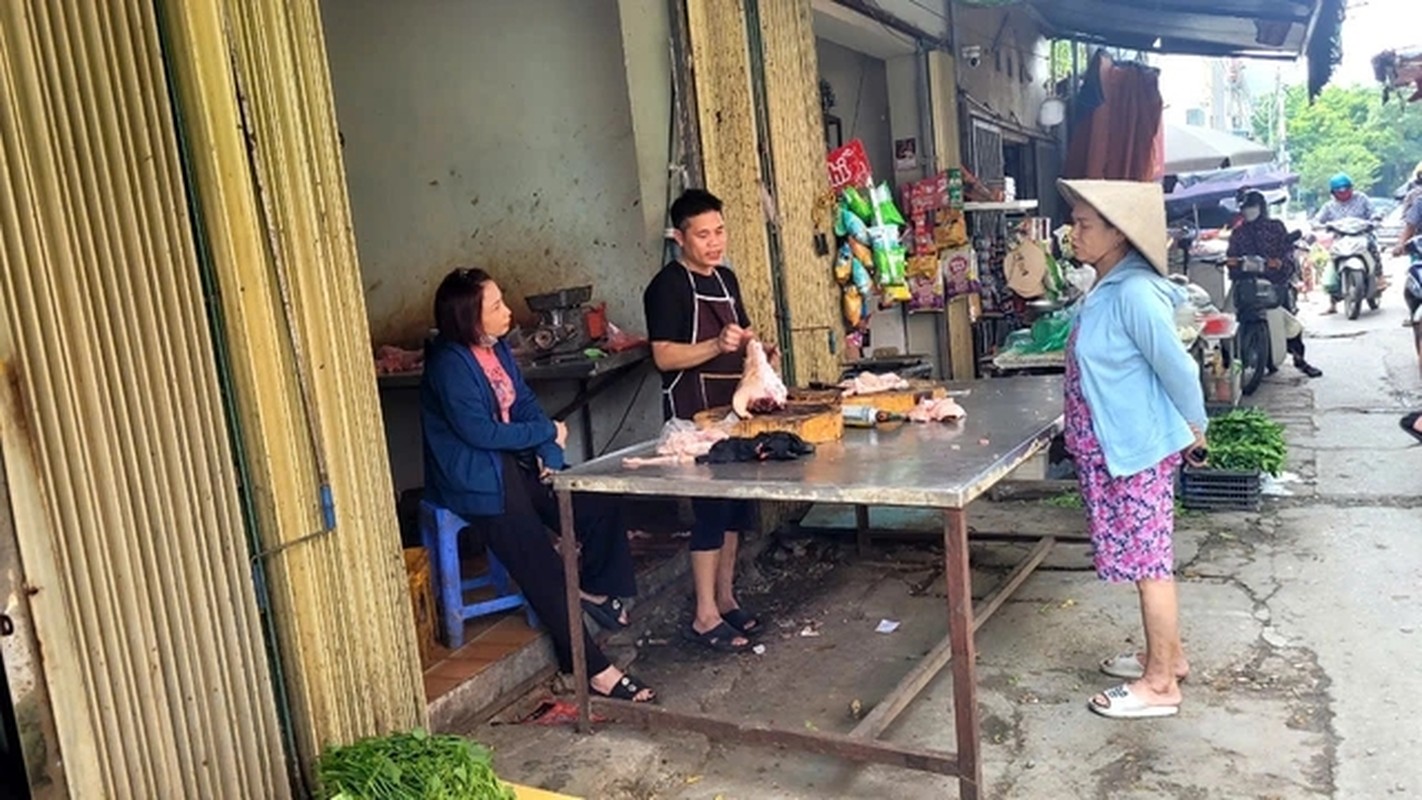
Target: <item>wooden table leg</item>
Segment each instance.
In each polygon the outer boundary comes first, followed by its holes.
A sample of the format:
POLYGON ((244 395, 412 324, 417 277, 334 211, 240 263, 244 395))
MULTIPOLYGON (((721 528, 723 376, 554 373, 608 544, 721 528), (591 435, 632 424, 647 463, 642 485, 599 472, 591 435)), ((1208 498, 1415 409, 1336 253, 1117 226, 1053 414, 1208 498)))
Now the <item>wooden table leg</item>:
POLYGON ((982 783, 982 771, 980 747, 981 736, 977 702, 977 689, 975 669, 974 619, 966 512, 961 509, 945 510, 945 582, 947 591, 956 730, 960 773, 960 800, 978 800, 982 783))
POLYGON ((864 505, 856 505, 855 510, 857 551, 860 557, 868 557, 871 550, 869 507, 864 505))
POLYGON ((560 543, 565 581, 574 680, 578 710, 577 731, 585 734, 589 729, 590 711, 589 677, 587 667, 583 616, 580 598, 580 575, 578 565, 577 541, 571 492, 561 490, 557 495, 560 518, 560 543))

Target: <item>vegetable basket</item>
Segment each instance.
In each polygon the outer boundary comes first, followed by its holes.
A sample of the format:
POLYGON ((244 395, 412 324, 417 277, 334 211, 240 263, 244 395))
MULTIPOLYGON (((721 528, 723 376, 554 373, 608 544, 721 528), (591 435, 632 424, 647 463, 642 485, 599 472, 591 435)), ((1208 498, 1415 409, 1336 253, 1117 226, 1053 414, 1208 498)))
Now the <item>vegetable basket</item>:
POLYGON ((1180 502, 1186 509, 1222 511, 1230 510, 1247 511, 1257 511, 1262 503, 1262 480, 1260 471, 1240 471, 1191 467, 1183 467, 1180 474, 1180 502))

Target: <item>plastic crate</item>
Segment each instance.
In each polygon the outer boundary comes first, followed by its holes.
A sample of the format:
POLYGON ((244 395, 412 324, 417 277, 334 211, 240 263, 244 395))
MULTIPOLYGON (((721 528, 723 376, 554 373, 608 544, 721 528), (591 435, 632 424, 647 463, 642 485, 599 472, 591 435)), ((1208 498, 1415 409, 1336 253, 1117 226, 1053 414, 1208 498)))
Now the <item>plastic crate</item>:
POLYGON ((1180 501, 1185 508, 1196 510, 1230 510, 1251 511, 1258 510, 1262 503, 1262 486, 1261 473, 1202 468, 1184 467, 1180 474, 1180 501))

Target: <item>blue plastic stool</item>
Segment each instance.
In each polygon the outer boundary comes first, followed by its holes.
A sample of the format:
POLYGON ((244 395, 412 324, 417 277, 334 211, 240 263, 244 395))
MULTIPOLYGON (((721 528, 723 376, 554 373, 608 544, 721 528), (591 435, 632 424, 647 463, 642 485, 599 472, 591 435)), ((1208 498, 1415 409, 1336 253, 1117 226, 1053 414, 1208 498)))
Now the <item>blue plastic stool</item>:
POLYGON ((491 551, 487 551, 488 570, 467 580, 462 578, 459 554, 458 535, 469 524, 455 513, 422 500, 420 507, 420 528, 422 540, 429 555, 438 598, 445 646, 456 650, 463 645, 465 620, 524 606, 529 626, 537 629, 538 619, 522 594, 513 590, 508 573, 491 551), (485 587, 492 587, 496 597, 465 605, 464 592, 485 587))

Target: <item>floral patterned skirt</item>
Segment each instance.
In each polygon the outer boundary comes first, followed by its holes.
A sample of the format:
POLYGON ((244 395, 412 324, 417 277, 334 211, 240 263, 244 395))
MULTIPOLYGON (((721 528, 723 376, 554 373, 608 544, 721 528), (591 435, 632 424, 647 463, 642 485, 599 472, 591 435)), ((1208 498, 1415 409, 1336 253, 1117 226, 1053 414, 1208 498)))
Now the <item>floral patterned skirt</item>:
POLYGON ((1175 453, 1152 467, 1130 476, 1112 477, 1106 465, 1104 452, 1094 431, 1073 353, 1074 336, 1067 353, 1065 421, 1066 444, 1075 461, 1079 484, 1086 510, 1093 551, 1093 561, 1099 577, 1107 582, 1133 582, 1152 579, 1172 580, 1174 563, 1173 548, 1175 473, 1182 457, 1175 453))

